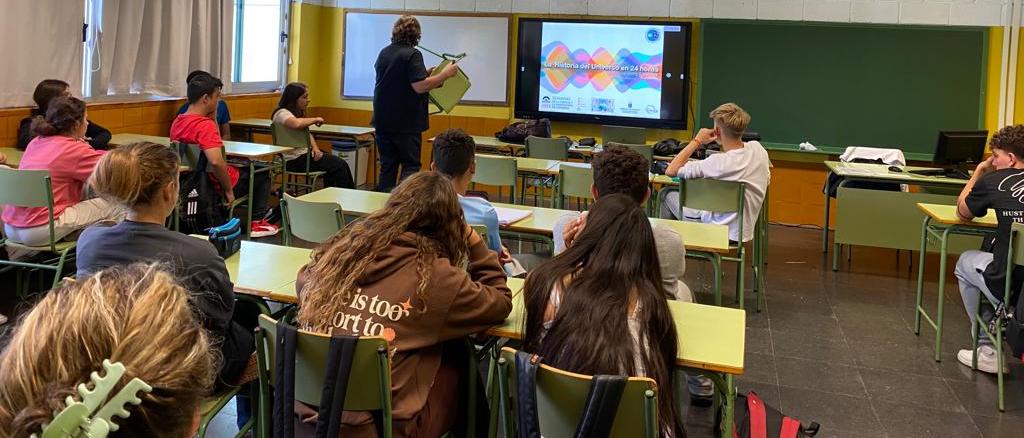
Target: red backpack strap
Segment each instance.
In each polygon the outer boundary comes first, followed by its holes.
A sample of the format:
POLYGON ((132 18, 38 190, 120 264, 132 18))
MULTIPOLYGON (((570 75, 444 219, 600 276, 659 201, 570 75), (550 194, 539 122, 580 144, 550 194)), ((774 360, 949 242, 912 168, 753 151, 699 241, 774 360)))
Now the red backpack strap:
POLYGON ((789 417, 783 415, 783 420, 781 428, 779 438, 797 438, 801 426, 800 422, 789 417))
POLYGON ((767 438, 766 419, 766 413, 763 401, 759 398, 755 392, 752 391, 747 394, 748 411, 750 424, 749 434, 750 438, 767 438))

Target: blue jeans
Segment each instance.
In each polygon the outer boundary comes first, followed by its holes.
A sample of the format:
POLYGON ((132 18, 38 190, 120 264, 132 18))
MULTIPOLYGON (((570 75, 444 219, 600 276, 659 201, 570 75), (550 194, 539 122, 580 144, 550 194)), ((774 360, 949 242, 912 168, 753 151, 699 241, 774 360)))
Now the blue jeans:
MULTIPOLYGON (((992 263, 993 257, 992 253, 974 250, 963 252, 958 259, 954 272, 959 283, 960 293, 967 313, 973 328, 981 305, 981 296, 983 293, 989 302, 998 305, 1002 301, 991 293, 982 274, 987 267, 992 263)), ((994 319, 994 310, 986 306, 981 312, 981 316, 986 323, 994 319)), ((993 343, 983 331, 978 330, 978 341, 980 345, 990 345, 993 343)))

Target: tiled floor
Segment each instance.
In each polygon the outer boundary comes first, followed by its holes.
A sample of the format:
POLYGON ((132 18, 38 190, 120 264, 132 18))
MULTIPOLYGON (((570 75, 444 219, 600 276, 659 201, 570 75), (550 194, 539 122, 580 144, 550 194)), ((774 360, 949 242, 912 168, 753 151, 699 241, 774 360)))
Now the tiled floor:
MULTIPOLYGON (((860 248, 854 251, 852 262, 834 274, 820 252, 820 231, 773 226, 771 230, 766 309, 754 313, 750 296, 746 345, 746 373, 737 380, 740 391, 756 391, 766 402, 803 421, 815 421, 821 424, 820 437, 930 437, 1024 437, 1024 367, 1013 365, 1007 381, 1006 396, 1007 412, 1000 414, 996 407, 996 384, 993 376, 978 374, 956 363, 955 351, 970 345, 969 328, 954 281, 949 283, 944 297, 946 307, 942 362, 933 361, 934 333, 926 327, 919 338, 912 333, 915 277, 908 272, 906 251, 901 256, 901 265, 897 268, 895 252, 860 248)), ((713 409, 687 407, 686 424, 690 437, 712 437, 713 409)), ((709 289, 710 269, 706 263, 688 260, 687 282, 694 290, 709 289)), ((210 437, 233 436, 233 408, 215 423, 210 437)), ((7 293, 1 295, 0 312, 10 315, 13 299, 7 293)), ((927 305, 935 306, 935 281, 928 282, 927 305)), ((937 263, 930 263, 928 279, 934 279, 937 263)), ((711 296, 698 292, 698 299, 706 303, 711 296)), ((731 280, 727 280, 723 290, 731 290, 731 280)))

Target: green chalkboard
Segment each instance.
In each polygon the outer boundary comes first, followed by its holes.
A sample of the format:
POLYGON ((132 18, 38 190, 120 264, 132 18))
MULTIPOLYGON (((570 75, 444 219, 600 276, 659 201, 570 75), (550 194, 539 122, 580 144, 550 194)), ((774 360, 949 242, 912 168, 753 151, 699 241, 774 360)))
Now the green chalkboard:
POLYGON ((708 20, 701 24, 697 124, 709 128, 708 113, 721 102, 736 102, 752 115, 750 130, 760 133, 765 143, 797 144, 804 141, 823 146, 844 147, 853 145, 901 148, 911 157, 931 158, 939 130, 982 128, 987 55, 987 29, 974 27, 927 27, 708 20))

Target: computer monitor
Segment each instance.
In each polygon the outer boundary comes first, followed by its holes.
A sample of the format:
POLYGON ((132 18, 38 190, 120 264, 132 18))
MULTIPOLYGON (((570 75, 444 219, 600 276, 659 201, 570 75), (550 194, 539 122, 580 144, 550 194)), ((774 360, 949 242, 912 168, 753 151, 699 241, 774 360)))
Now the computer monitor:
POLYGON ((646 144, 646 131, 645 128, 602 125, 602 144, 613 143, 636 144, 646 144))
POLYGON ((962 166, 980 163, 984 156, 984 152, 988 136, 988 130, 966 130, 962 131, 940 131, 937 142, 934 158, 934 164, 945 166, 962 166))

